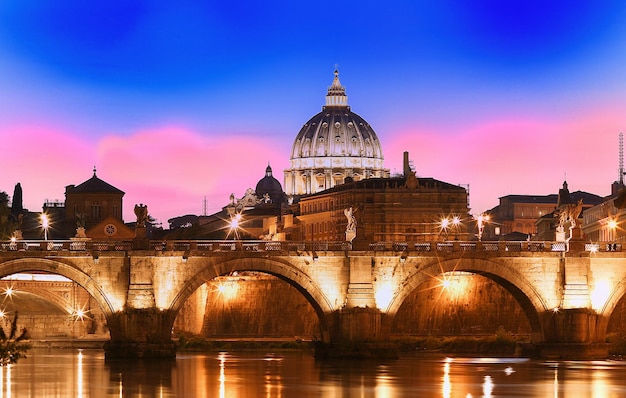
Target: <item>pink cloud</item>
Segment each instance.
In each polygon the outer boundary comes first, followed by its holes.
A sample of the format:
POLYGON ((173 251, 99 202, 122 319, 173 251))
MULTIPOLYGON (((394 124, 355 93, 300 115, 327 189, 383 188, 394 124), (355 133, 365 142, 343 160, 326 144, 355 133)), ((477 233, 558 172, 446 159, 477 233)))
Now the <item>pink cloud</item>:
POLYGON ((288 161, 285 149, 278 143, 261 136, 245 136, 223 133, 216 137, 209 137, 184 127, 163 127, 140 131, 128 136, 106 136, 94 143, 73 134, 55 128, 36 126, 23 126, 0 130, 0 138, 5 144, 3 154, 4 167, 0 174, 0 189, 12 196, 14 185, 20 181, 24 192, 24 206, 38 212, 46 199, 64 201, 65 185, 77 185, 91 178, 93 165, 97 167, 98 177, 125 192, 123 215, 126 222, 134 221, 133 205, 140 203, 147 204, 151 215, 167 226, 167 219, 186 214, 201 214, 203 210, 203 198, 207 198, 209 215, 227 204, 231 193, 240 198, 247 188, 254 188, 264 174, 269 160, 275 177, 282 183, 282 172, 288 161))
POLYGON ((455 134, 437 135, 434 130, 415 127, 408 128, 393 136, 384 149, 387 154, 392 154, 393 160, 387 155, 387 166, 401 172, 402 152, 407 149, 414 163, 418 176, 431 177, 455 184, 470 184, 470 204, 475 212, 486 210, 498 205, 498 197, 510 194, 543 194, 557 193, 565 178, 568 182, 570 191, 581 190, 604 196, 610 194, 610 184, 617 179, 618 157, 618 134, 623 125, 622 112, 614 107, 606 107, 579 114, 568 120, 551 120, 513 117, 492 119, 483 121, 455 134))
POLYGON ((20 182, 23 189, 24 201, 24 206, 32 211, 40 211, 45 200, 59 200, 64 201, 65 186, 89 178, 89 174, 95 158, 95 153, 92 145, 86 141, 74 135, 68 134, 58 129, 40 125, 31 125, 13 126, 0 129, 0 139, 3 144, 2 158, 3 166, 0 176, 0 189, 12 196, 15 184, 20 182))
POLYGON ((109 182, 126 192, 124 218, 132 222, 134 204, 141 203, 147 204, 151 214, 166 225, 167 219, 186 214, 201 214, 203 210, 203 198, 207 198, 209 215, 228 203, 229 195, 233 193, 240 198, 248 187, 254 188, 259 180, 264 177, 266 165, 271 161, 274 177, 282 182, 282 171, 286 165, 285 155, 275 142, 264 137, 223 134, 208 137, 185 128, 173 126, 142 131, 127 137, 111 136, 101 139, 97 150, 100 161, 99 169, 105 170, 109 182))

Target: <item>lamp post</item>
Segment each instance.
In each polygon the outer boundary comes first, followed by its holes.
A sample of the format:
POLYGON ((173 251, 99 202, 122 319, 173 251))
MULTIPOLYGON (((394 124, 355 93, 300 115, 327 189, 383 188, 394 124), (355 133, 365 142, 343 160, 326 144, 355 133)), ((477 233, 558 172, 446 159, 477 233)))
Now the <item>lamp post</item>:
POLYGON ((43 213, 42 215, 41 213, 41 224, 44 231, 44 240, 48 241, 48 237, 49 219, 47 215, 48 214, 43 213))
POLYGON ((452 219, 452 228, 454 229, 455 235, 455 240, 458 240, 459 230, 461 226, 461 218, 458 216, 454 216, 452 219))
POLYGON ((450 221, 447 217, 442 219, 441 219, 439 224, 440 230, 440 234, 444 234, 445 239, 444 240, 448 241, 448 229, 450 226, 450 221))
POLYGON ((477 223, 478 233, 478 240, 481 241, 484 230, 485 225, 489 220, 489 215, 487 214, 481 213, 481 214, 473 216, 477 223))
POLYGON ((230 222, 230 231, 233 233, 236 240, 239 240, 239 225, 241 221, 242 215, 241 217, 241 213, 238 213, 231 217, 230 222))
POLYGON ((617 220, 613 218, 610 218, 607 223, 608 229, 609 250, 612 251, 616 250, 616 245, 617 244, 613 243, 616 239, 617 220))

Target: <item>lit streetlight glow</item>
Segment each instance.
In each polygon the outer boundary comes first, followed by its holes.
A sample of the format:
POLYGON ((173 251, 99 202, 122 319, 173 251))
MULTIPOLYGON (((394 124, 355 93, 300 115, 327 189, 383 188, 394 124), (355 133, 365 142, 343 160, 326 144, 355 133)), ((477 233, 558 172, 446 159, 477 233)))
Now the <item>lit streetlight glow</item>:
POLYGON ((41 216, 41 224, 44 231, 44 240, 48 240, 49 219, 46 213, 42 213, 41 216))
POLYGON ((484 230, 485 225, 489 220, 490 218, 488 214, 482 213, 481 214, 473 216, 477 223, 478 231, 478 240, 481 241, 484 230))
POLYGON ((230 232, 232 232, 237 240, 239 239, 239 230, 242 217, 241 213, 236 213, 235 215, 231 217, 229 225, 230 225, 230 232))

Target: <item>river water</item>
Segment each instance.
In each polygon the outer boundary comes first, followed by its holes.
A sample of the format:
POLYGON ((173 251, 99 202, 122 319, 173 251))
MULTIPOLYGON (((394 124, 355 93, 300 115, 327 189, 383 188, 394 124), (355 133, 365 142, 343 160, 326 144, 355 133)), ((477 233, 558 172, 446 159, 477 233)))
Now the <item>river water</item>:
POLYGON ((552 397, 601 398, 626 396, 626 361, 540 361, 504 358, 408 358, 380 363, 365 361, 319 362, 306 352, 265 352, 179 353, 174 361, 106 361, 102 350, 50 349, 34 349, 16 365, 0 368, 1 398, 26 397, 40 398, 73 397, 130 397, 241 398, 245 397, 286 398, 322 397, 327 398, 354 397, 365 398, 436 397, 446 398, 491 397, 552 397))

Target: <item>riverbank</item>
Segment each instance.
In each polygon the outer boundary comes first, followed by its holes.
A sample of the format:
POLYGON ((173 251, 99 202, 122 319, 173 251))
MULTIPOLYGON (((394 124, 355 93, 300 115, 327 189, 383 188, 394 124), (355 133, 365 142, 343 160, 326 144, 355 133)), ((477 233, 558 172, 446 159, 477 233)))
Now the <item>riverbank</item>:
MULTIPOLYGON (((261 350, 310 351, 320 358, 342 358, 349 359, 372 358, 389 359, 408 356, 439 355, 461 355, 466 356, 485 355, 509 357, 520 356, 519 347, 529 342, 528 336, 517 336, 502 331, 490 336, 447 336, 443 337, 429 336, 396 336, 384 342, 358 344, 344 344, 322 345, 318 342, 310 340, 282 338, 224 338, 216 339, 187 335, 182 335, 175 339, 177 351, 182 352, 225 351, 257 351, 261 350)), ((68 348, 101 349, 109 339, 100 337, 83 339, 45 339, 28 341, 31 348, 68 348)), ((626 335, 611 334, 607 339, 610 357, 615 358, 626 357, 626 335)))

